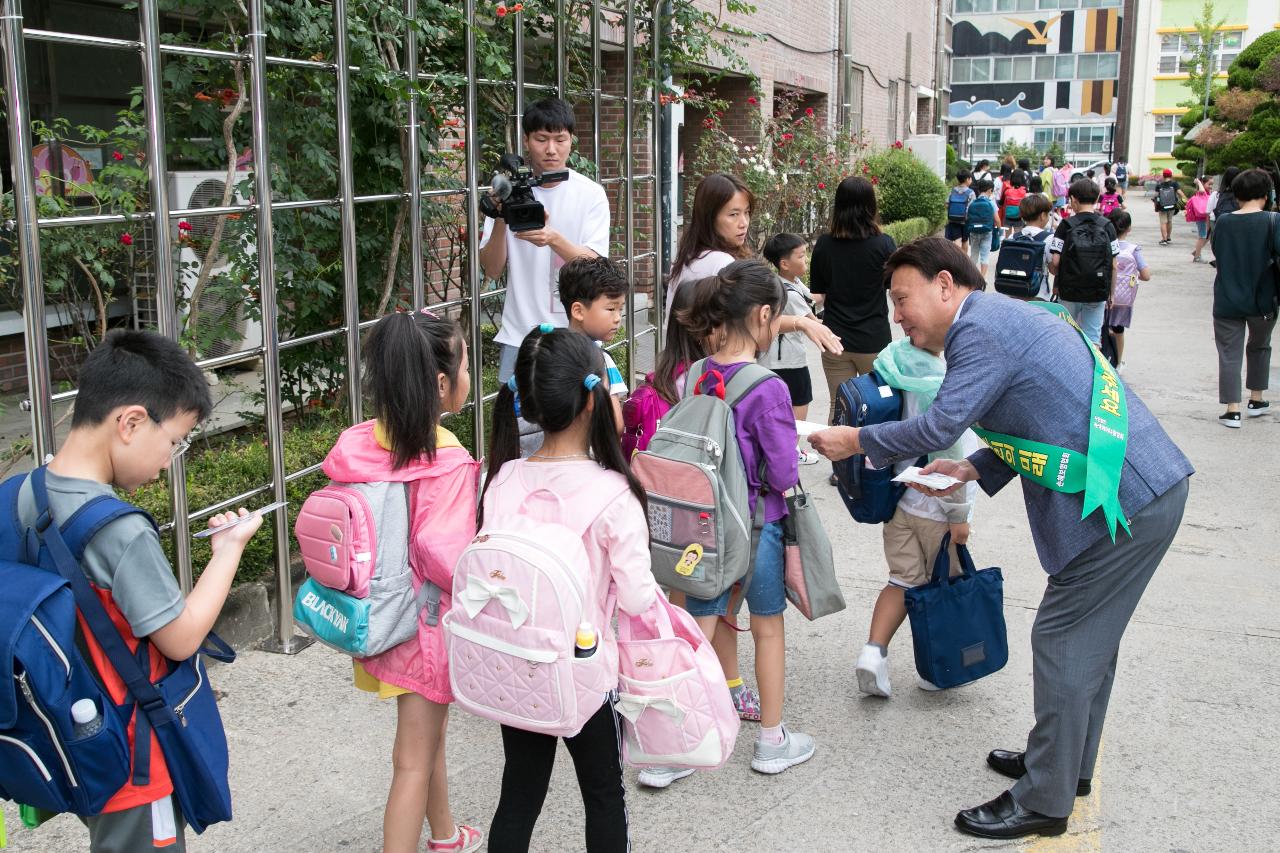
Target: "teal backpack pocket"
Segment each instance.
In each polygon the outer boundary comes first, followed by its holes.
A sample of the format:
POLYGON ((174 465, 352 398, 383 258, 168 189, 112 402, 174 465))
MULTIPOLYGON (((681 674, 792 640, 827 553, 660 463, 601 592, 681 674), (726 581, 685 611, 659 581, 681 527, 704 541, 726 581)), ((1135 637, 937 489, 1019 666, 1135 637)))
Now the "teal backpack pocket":
POLYGON ((327 645, 354 657, 369 657, 368 640, 370 599, 359 599, 340 591, 319 584, 314 578, 308 577, 296 594, 293 612, 294 618, 304 631, 327 645))

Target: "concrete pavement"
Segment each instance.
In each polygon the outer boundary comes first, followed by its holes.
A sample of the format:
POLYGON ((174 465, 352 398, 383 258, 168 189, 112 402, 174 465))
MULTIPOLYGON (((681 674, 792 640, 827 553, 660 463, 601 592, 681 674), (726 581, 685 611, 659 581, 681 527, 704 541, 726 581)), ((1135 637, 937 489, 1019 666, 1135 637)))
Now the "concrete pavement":
MULTIPOLYGON (((848 610, 813 624, 789 610, 787 724, 816 736, 818 752, 810 762, 773 778, 749 770, 754 726, 745 723, 733 761, 721 771, 697 774, 660 793, 636 789, 634 769, 627 772, 634 849, 642 851, 968 851, 972 850, 1267 851, 1280 847, 1280 761, 1274 735, 1280 696, 1280 595, 1276 594, 1280 426, 1275 415, 1247 421, 1239 432, 1220 428, 1210 309, 1213 268, 1190 264, 1191 228, 1179 220, 1173 247, 1160 247, 1149 201, 1134 197, 1135 234, 1156 274, 1139 292, 1122 378, 1138 391, 1197 467, 1182 531, 1143 600, 1125 638, 1093 795, 1079 801, 1066 837, 1017 843, 985 842, 958 834, 950 824, 957 809, 987 800, 1006 788, 1008 781, 985 768, 984 755, 992 747, 1020 748, 1032 722, 1029 632, 1045 579, 1034 555, 1018 487, 978 502, 972 546, 977 562, 1004 567, 1010 659, 1006 669, 973 685, 932 695, 916 688, 907 626, 889 650, 893 699, 862 698, 850 673, 886 573, 878 529, 852 523, 818 465, 804 470, 805 483, 816 495, 837 552, 848 610)), ((315 646, 295 657, 246 650, 235 665, 213 670, 231 743, 236 820, 189 839, 191 851, 226 853, 379 850, 395 707, 351 688, 349 659, 315 646)), ((448 746, 453 809, 457 819, 486 828, 495 806, 503 758, 496 726, 454 710, 448 746)), ((582 810, 568 755, 562 750, 533 851, 582 850, 582 810)), ((6 802, 11 850, 68 853, 87 849, 84 830, 66 815, 33 832, 23 830, 6 802)), ((741 642, 744 672, 751 672, 751 643, 741 642)))

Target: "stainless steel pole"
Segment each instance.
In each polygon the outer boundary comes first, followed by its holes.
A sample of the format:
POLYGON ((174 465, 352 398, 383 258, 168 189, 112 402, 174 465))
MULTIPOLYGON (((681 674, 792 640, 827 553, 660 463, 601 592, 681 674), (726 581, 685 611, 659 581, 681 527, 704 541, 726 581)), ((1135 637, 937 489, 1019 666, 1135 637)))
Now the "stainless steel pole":
MULTIPOLYGON (((287 478, 284 455, 283 418, 280 385, 279 331, 277 324, 277 291, 274 264, 274 240, 270 160, 265 21, 263 0, 249 0, 250 30, 248 37, 251 62, 251 112, 254 177, 254 194, 257 201, 256 257, 258 268, 261 316, 263 379, 265 402, 264 412, 272 481, 273 502, 287 499, 287 478)), ((313 639, 296 633, 292 610, 293 600, 290 553, 291 546, 286 508, 274 512, 276 580, 276 628, 274 636, 263 644, 263 650, 293 655, 312 644, 313 639)))
POLYGON ((361 344, 359 326, 360 318, 354 202, 353 165, 349 87, 350 73, 347 16, 347 0, 333 0, 333 11, 336 75, 336 107, 338 154, 338 191, 341 199, 340 208, 345 326, 347 330, 346 346, 347 364, 346 388, 348 396, 349 413, 352 424, 362 421, 361 344))
POLYGON ((654 349, 656 354, 665 343, 664 318, 665 295, 663 291, 665 234, 664 229, 664 177, 669 164, 663 162, 664 142, 663 124, 664 108, 661 100, 663 85, 667 79, 666 69, 662 66, 661 47, 662 19, 666 4, 663 0, 654 0, 650 34, 652 51, 652 74, 653 86, 652 95, 650 172, 654 175, 653 190, 653 297, 650 308, 655 329, 654 349))
POLYGON ((402 166, 409 171, 410 238, 411 278, 413 307, 416 311, 425 307, 423 218, 421 188, 419 98, 417 92, 418 82, 418 44, 416 28, 417 0, 405 0, 405 15, 408 20, 405 37, 405 66, 410 87, 409 91, 407 133, 408 159, 402 166))
POLYGON ((3 0, 0 18, 3 28, 5 102, 8 122, 9 147, 20 277, 22 282, 25 356, 32 429, 32 452, 35 463, 40 465, 55 448, 47 335, 45 320, 45 293, 42 270, 35 185, 32 169, 32 148, 21 0, 3 0))
POLYGON ((601 130, 601 111, 602 107, 601 88, 601 7, 600 0, 591 0, 591 13, 592 17, 590 30, 591 40, 591 57, 592 67, 591 74, 593 149, 592 158, 597 170, 597 179, 603 175, 601 160, 602 153, 601 130))
POLYGON ((481 223, 479 210, 477 133, 478 107, 476 69, 475 0, 464 0, 465 30, 465 66, 466 80, 465 101, 464 156, 467 193, 466 205, 467 283, 471 300, 470 320, 471 356, 476 367, 472 368, 472 388, 474 455, 478 458, 483 455, 485 448, 484 398, 482 360, 483 346, 482 333, 483 295, 481 290, 483 279, 479 258, 479 230, 481 223))
POLYGON ((524 142, 521 124, 524 110, 525 68, 523 53, 524 49, 523 12, 516 12, 513 27, 514 114, 508 118, 510 129, 513 135, 515 153, 524 156, 524 142))
POLYGON ((568 100, 567 85, 567 38, 569 30, 566 18, 566 0, 556 0, 554 24, 555 29, 554 34, 557 96, 563 100, 568 100))
MULTIPOLYGON (((155 285, 159 332, 176 341, 182 333, 177 314, 172 239, 170 230, 164 118, 163 114, 158 0, 142 0, 139 6, 142 52, 143 84, 147 133, 146 152, 151 194, 153 263, 152 267, 155 285)), ((180 587, 185 594, 193 587, 193 576, 184 457, 179 456, 171 462, 168 475, 171 512, 174 525, 174 551, 180 587)))
POLYGON ((625 11, 624 38, 624 67, 623 132, 625 140, 622 149, 624 164, 624 248, 628 286, 626 311, 628 374, 624 379, 628 385, 632 384, 636 368, 635 351, 636 332, 635 325, 635 299, 634 202, 634 79, 635 29, 634 2, 627 2, 625 11))

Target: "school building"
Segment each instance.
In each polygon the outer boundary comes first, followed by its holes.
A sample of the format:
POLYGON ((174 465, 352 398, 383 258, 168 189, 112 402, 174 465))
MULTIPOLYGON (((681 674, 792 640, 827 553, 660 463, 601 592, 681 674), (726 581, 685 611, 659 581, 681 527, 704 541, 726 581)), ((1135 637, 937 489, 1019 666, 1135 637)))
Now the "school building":
MULTIPOLYGON (((1142 0, 1135 16, 1135 29, 1132 122, 1126 142, 1133 174, 1146 174, 1169 168, 1178 169, 1171 153, 1175 137, 1182 131, 1177 121, 1189 109, 1183 104, 1196 98, 1186 85, 1188 66, 1196 61, 1193 53, 1200 48, 1200 36, 1195 25, 1203 10, 1203 0, 1142 0)), ((1280 27, 1280 5, 1274 0, 1216 0, 1214 7, 1215 19, 1222 18, 1214 45, 1212 64, 1219 84, 1225 84, 1229 67, 1244 47, 1263 34, 1280 27)))
POLYGON ((1116 141, 1124 136, 1125 23, 1138 0, 954 0, 950 45, 950 100, 947 116, 949 139, 961 157, 970 161, 993 159, 1005 143, 1013 141, 1045 150, 1056 140, 1071 161, 1083 164, 1114 158, 1120 152, 1116 141))

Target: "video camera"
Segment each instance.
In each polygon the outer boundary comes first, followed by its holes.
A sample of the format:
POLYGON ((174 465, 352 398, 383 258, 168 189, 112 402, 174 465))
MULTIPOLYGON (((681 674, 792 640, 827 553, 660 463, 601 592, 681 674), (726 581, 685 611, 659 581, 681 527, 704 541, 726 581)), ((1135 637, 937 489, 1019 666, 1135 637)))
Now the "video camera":
POLYGON ((502 156, 491 183, 493 193, 501 203, 500 210, 489 193, 482 195, 479 202, 480 211, 489 218, 503 218, 511 231, 516 232, 540 229, 545 225, 545 208, 533 197, 532 188, 548 183, 555 183, 569 180, 569 170, 546 172, 536 177, 520 155, 507 153, 502 156))

